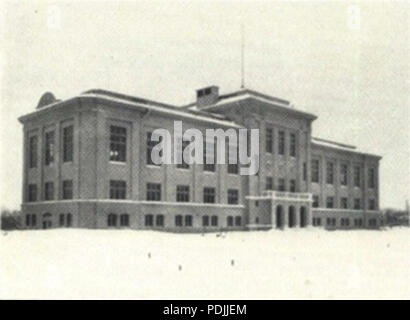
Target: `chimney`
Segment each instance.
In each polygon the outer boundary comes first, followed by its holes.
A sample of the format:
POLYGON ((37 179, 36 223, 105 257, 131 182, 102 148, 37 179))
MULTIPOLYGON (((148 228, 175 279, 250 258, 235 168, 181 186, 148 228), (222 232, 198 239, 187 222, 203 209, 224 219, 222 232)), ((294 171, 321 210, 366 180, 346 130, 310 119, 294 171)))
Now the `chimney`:
POLYGON ((211 105, 217 102, 219 97, 219 87, 215 86, 211 86, 205 88, 199 89, 195 92, 197 92, 197 105, 199 108, 211 105))

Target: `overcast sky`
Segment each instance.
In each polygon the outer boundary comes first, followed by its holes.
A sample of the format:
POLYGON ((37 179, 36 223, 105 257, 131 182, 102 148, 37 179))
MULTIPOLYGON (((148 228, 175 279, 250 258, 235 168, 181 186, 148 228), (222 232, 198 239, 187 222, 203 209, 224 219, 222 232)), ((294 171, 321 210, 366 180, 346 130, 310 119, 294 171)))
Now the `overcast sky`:
POLYGON ((21 202, 22 164, 22 128, 16 118, 34 110, 41 95, 47 91, 53 92, 57 98, 65 99, 92 88, 102 88, 179 105, 186 104, 194 99, 195 89, 209 85, 218 85, 223 94, 240 88, 240 22, 245 24, 245 76, 246 87, 292 101, 296 107, 320 116, 313 124, 313 135, 319 137, 356 145, 362 150, 383 156, 380 169, 381 207, 393 206, 403 208, 406 199, 410 199, 410 39, 409 2, 359 2, 359 7, 350 7, 348 1, 336 3, 328 1, 312 2, 213 2, 205 1, 144 3, 119 1, 111 2, 35 2, 20 1, 1 4, 1 132, 1 205, 11 208, 18 208, 21 202), (360 9, 360 24, 355 18, 356 8, 360 9))

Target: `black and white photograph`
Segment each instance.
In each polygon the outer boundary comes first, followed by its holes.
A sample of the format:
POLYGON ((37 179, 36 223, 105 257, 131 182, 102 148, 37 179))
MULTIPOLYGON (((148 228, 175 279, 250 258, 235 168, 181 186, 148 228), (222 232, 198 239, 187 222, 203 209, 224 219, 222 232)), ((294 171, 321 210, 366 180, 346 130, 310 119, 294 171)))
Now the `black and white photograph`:
POLYGON ((173 300, 158 312, 165 318, 210 316, 251 315, 244 300, 410 300, 410 1, 78 1, 36 1, 4 1, 0 3, 1 198, 0 265, 0 300, 173 300), (205 308, 175 303, 179 300, 212 300, 236 300, 237 304, 210 304, 205 308))

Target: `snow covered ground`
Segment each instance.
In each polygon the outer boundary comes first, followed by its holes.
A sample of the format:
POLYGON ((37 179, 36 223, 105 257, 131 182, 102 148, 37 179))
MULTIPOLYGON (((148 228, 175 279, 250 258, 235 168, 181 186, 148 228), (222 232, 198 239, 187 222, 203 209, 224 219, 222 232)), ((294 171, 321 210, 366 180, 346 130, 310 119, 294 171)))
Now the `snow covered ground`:
POLYGON ((319 298, 334 299, 410 298, 410 228, 401 228, 384 231, 344 231, 328 232, 316 229, 260 232, 232 232, 221 237, 214 234, 174 234, 149 231, 113 230, 77 230, 19 231, 0 234, 0 298, 73 299, 77 298, 116 299, 311 299, 319 298))

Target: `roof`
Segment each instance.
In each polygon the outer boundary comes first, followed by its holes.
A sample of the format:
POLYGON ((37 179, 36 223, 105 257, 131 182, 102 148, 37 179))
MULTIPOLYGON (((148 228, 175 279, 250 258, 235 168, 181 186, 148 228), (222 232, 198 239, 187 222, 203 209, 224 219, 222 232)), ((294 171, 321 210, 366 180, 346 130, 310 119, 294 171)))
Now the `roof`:
POLYGON ((201 110, 209 112, 218 110, 223 107, 233 103, 242 101, 248 99, 252 99, 263 102, 279 111, 289 112, 293 114, 301 116, 308 119, 313 120, 317 118, 317 116, 313 114, 296 109, 289 101, 268 95, 249 89, 245 88, 237 91, 219 96, 217 102, 208 106, 198 107, 195 102, 187 105, 183 106, 184 109, 193 110, 201 110))
POLYGON ((312 137, 311 140, 312 144, 318 146, 332 149, 342 151, 354 153, 362 155, 375 157, 381 159, 382 157, 378 155, 362 152, 357 150, 356 146, 346 144, 329 140, 316 137, 312 137))

